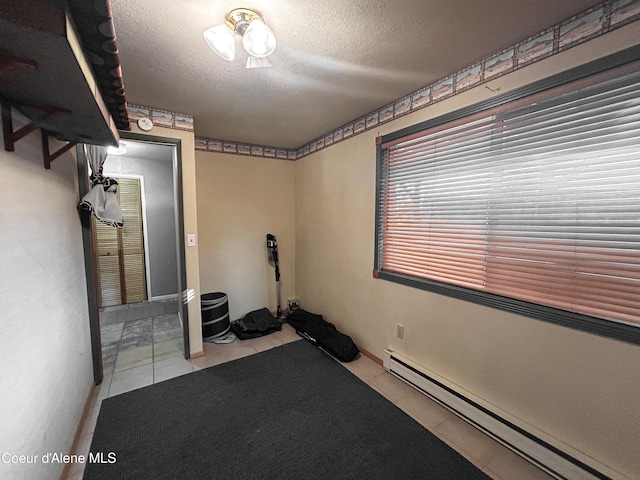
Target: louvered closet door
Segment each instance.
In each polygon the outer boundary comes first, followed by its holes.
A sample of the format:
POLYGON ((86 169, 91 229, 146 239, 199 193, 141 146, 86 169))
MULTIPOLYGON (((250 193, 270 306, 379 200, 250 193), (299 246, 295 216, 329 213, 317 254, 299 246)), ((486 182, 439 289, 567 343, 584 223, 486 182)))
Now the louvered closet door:
POLYGON ((121 232, 122 250, 125 285, 124 284, 125 298, 123 303, 131 303, 146 300, 146 290, 143 235, 140 180, 135 179, 118 179, 119 187, 119 197, 124 219, 124 226, 121 232))
POLYGON ((95 221, 96 242, 98 258, 99 280, 101 297, 100 306, 107 306, 137 302, 146 300, 146 281, 145 270, 140 181, 136 179, 130 179, 118 178, 118 195, 124 219, 124 226, 121 230, 110 227, 95 221))
POLYGON ((93 222, 96 241, 96 249, 97 253, 99 289, 100 294, 99 303, 99 307, 118 305, 122 303, 121 298, 119 252, 118 229, 99 222, 93 216, 93 222))

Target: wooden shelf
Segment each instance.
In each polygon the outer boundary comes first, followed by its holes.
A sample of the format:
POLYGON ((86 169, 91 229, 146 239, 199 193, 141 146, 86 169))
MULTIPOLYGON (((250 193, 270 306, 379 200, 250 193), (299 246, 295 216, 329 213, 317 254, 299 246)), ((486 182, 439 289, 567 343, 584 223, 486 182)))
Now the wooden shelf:
POLYGON ((43 153, 51 161, 58 152, 48 155, 48 136, 71 143, 90 143, 100 145, 117 145, 119 140, 118 131, 105 103, 72 21, 65 8, 65 2, 38 0, 8 0, 0 3, 0 94, 3 108, 3 128, 6 150, 13 149, 13 143, 35 129, 41 129, 47 140, 46 155, 43 142, 43 153), (11 108, 15 109, 29 119, 30 124, 14 132, 11 125, 11 108))

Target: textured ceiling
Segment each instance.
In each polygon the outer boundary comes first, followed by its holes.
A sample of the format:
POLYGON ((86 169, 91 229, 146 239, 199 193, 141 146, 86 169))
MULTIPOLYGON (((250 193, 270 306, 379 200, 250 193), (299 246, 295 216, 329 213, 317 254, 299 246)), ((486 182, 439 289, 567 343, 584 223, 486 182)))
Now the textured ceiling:
POLYGON ((174 148, 172 145, 160 144, 121 139, 118 145, 126 147, 126 152, 121 156, 157 161, 173 161, 174 148))
POLYGON ((457 71, 492 53, 513 45, 598 3, 592 0, 351 0, 316 0, 303 2, 291 0, 111 0, 116 32, 128 103, 193 115, 196 136, 284 148, 297 148, 355 119, 457 71), (255 8, 277 36, 277 49, 270 57, 273 68, 244 69, 245 55, 238 39, 236 61, 227 63, 208 48, 202 35, 206 28, 222 23, 226 13, 236 7, 255 8))

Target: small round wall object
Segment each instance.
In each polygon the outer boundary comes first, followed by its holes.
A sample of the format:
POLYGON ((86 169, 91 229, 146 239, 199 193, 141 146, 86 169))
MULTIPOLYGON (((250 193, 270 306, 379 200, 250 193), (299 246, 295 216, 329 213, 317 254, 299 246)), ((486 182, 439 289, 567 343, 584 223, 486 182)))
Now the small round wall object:
POLYGON ((140 118, 137 122, 138 127, 142 130, 146 132, 146 131, 150 131, 153 127, 154 126, 153 122, 150 118, 146 117, 142 117, 144 118, 140 118))

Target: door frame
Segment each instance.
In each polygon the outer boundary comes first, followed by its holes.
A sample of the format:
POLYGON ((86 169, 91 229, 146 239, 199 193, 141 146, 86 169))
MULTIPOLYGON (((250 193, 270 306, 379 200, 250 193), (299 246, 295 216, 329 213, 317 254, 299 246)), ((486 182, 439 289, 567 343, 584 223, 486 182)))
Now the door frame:
MULTIPOLYGON (((184 359, 190 359, 189 323, 187 306, 184 293, 187 287, 183 189, 182 158, 182 140, 175 138, 155 136, 123 131, 119 131, 120 138, 139 142, 161 144, 173 146, 173 179, 175 202, 178 275, 178 303, 183 332, 184 359)), ((94 378, 95 385, 101 384, 103 377, 102 350, 101 340, 99 311, 97 299, 98 284, 97 277, 97 267, 95 259, 95 247, 89 212, 83 209, 79 209, 81 219, 89 316, 94 378)), ((79 193, 81 199, 89 190, 89 168, 86 155, 85 145, 79 144, 76 149, 79 193)))

